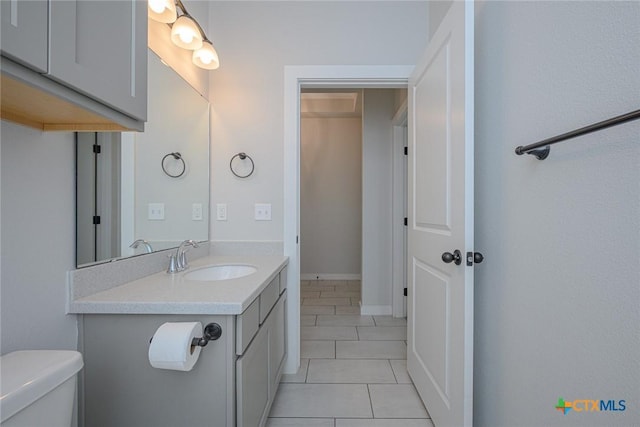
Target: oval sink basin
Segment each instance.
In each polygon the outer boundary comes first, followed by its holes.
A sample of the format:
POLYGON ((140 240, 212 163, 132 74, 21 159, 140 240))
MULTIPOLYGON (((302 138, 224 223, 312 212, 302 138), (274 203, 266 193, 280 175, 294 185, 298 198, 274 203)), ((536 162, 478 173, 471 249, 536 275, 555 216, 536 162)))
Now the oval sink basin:
POLYGON ((238 278, 250 275, 256 272, 257 270, 254 266, 248 265, 214 265, 216 266, 203 267, 187 273, 184 277, 186 280, 205 281, 218 281, 238 278))

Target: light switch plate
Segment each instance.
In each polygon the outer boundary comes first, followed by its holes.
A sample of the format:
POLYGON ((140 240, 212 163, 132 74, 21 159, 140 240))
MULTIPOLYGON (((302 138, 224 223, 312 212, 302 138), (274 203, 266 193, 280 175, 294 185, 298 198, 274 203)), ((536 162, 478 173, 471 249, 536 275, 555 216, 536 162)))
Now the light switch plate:
POLYGON ((203 220, 203 205, 200 203, 193 203, 192 206, 192 220, 196 221, 200 221, 203 220))
POLYGON ((219 221, 226 221, 227 219, 227 204, 223 203, 220 203, 216 205, 216 219, 219 221))
POLYGON ((149 203, 148 206, 148 219, 151 220, 164 220, 165 218, 165 207, 164 203, 149 203))
POLYGON ((256 203, 255 206, 255 215, 254 217, 256 221, 271 221, 271 204, 263 203, 256 203))

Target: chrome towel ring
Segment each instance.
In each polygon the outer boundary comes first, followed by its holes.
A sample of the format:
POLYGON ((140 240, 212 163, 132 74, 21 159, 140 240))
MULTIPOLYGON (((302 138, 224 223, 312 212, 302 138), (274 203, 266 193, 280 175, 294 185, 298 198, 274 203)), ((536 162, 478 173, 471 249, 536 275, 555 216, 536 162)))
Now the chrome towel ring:
POLYGON ((236 177, 241 178, 246 178, 252 175, 255 169, 255 165, 254 162, 250 156, 243 152, 240 152, 232 157, 230 161, 229 166, 231 171, 236 177), (241 160, 249 159, 249 160, 251 164, 251 169, 247 174, 243 175, 239 174, 234 170, 233 163, 236 158, 238 158, 241 160))
POLYGON ((179 152, 174 152, 166 155, 162 158, 161 165, 163 172, 167 175, 172 178, 178 178, 184 174, 186 170, 186 164, 182 156, 179 152), (182 169, 180 173, 175 175, 168 172, 165 166, 165 160, 170 156, 174 158, 175 160, 179 160, 182 164, 182 169))

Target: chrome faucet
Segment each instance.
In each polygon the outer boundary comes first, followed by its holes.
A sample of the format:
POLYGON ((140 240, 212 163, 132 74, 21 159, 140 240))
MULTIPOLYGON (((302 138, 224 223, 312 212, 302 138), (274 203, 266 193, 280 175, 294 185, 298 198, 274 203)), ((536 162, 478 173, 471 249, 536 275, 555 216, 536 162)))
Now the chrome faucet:
POLYGON ((176 267, 177 271, 182 271, 188 268, 188 263, 186 253, 188 250, 188 245, 196 248, 200 246, 193 240, 186 240, 181 243, 176 252, 175 258, 176 262, 176 267))
POLYGON ((143 245, 145 246, 147 254, 148 253, 152 253, 153 251, 152 246, 146 240, 142 239, 137 239, 128 247, 135 249, 139 247, 137 246, 143 245))

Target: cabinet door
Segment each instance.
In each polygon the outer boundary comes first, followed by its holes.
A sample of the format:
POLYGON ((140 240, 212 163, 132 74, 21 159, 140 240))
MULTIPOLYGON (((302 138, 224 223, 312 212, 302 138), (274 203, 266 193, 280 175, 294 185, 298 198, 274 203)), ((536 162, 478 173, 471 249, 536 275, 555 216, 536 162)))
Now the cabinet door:
POLYGON ((44 0, 38 0, 30 1, 4 0, 0 2, 1 27, 1 46, 2 54, 19 63, 40 72, 47 72, 47 56, 48 2, 44 0))
POLYGON ((147 111, 147 2, 134 0, 111 1, 107 0, 79 1, 51 1, 50 6, 50 59, 49 76, 111 107, 137 119, 146 120, 147 111))
POLYGON ((269 317, 269 346, 270 356, 269 360, 270 368, 269 378, 270 390, 270 398, 273 399, 277 390, 284 359, 286 354, 285 313, 286 292, 280 298, 269 317))
POLYGON ((267 328, 262 327, 254 340, 249 346, 243 356, 238 359, 236 368, 237 382, 237 425, 247 427, 262 426, 266 420, 269 401, 269 344, 267 328))

